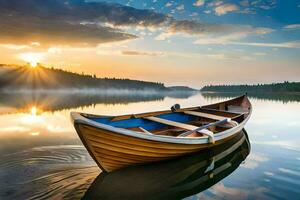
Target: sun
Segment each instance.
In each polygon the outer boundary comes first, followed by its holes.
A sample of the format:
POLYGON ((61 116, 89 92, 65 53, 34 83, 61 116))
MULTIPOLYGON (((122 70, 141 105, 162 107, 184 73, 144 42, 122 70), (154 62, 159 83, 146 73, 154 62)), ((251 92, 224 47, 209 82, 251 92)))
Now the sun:
POLYGON ((33 61, 31 62, 29 62, 31 68, 36 68, 38 64, 37 62, 33 61))
POLYGON ((31 68, 36 68, 36 66, 37 68, 39 61, 40 63, 44 56, 45 55, 41 53, 37 53, 30 52, 26 53, 23 53, 19 55, 19 58, 22 59, 22 60, 27 62, 31 68))

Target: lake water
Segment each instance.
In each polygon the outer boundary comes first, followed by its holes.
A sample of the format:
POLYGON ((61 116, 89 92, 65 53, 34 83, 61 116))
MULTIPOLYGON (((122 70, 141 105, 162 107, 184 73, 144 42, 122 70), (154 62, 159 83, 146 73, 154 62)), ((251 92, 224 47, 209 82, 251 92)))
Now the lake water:
MULTIPOLYGON (((235 96, 226 94, 163 94, 152 93, 148 94, 112 93, 97 95, 85 95, 77 93, 55 93, 23 93, 1 94, 0 103, 0 199, 78 199, 82 198, 119 199, 178 199, 300 199, 300 95, 255 95, 249 97, 254 108, 253 113, 245 128, 250 141, 251 147, 244 142, 229 148, 232 152, 215 163, 214 170, 214 177, 201 168, 202 164, 206 168, 211 167, 210 158, 215 156, 207 157, 207 154, 200 154, 190 158, 183 158, 169 162, 137 168, 126 169, 117 173, 106 175, 101 172, 82 145, 70 121, 69 111, 78 111, 88 113, 114 115, 169 109, 171 105, 178 103, 183 107, 203 105, 228 99, 235 96), (197 170, 193 171, 194 166, 198 166, 197 170)), ((224 150, 216 150, 216 155, 223 155, 224 150)))

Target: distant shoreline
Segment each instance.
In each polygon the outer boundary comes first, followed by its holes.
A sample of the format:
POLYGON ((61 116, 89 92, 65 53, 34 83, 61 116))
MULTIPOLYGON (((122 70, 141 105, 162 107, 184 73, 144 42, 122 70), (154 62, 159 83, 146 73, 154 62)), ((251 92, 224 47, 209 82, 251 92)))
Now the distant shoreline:
POLYGON ((270 94, 277 95, 275 94, 280 95, 285 94, 296 95, 300 95, 300 92, 271 92, 267 91, 251 92, 245 92, 241 91, 241 92, 236 91, 232 92, 228 92, 212 91, 201 91, 200 89, 200 93, 205 93, 218 94, 222 93, 227 94, 247 94, 245 93, 250 94, 270 94))
POLYGON ((0 90, 0 93, 6 94, 4 93, 12 94, 17 93, 15 94, 22 93, 24 94, 29 93, 37 93, 44 94, 42 93, 52 94, 50 93, 59 94, 100 94, 98 95, 105 94, 121 95, 126 94, 149 94, 149 95, 153 94, 157 94, 188 93, 200 93, 200 91, 196 90, 159 90, 151 89, 147 90, 127 89, 105 88, 107 89, 99 88, 70 88, 44 89, 40 88, 34 89, 29 89, 19 88, 21 89, 16 88, 16 89, 11 88, 9 89, 4 89, 0 90))
POLYGON ((0 91, 49 91, 66 91, 70 90, 83 92, 84 90, 95 91, 106 91, 110 90, 129 91, 141 91, 172 92, 187 92, 198 91, 198 90, 185 86, 173 86, 167 87, 164 83, 139 80, 133 80, 125 78, 124 79, 118 78, 100 78, 95 75, 80 74, 53 68, 48 68, 40 65, 33 69, 27 66, 11 66, 7 67, 0 63, 0 91))
MULTIPOLYGON (((247 95, 251 98, 261 99, 272 100, 276 100, 284 102, 282 103, 294 101, 300 102, 300 92, 248 92, 247 95)), ((222 97, 226 98, 230 98, 238 96, 245 94, 244 92, 203 92, 202 90, 201 94, 203 97, 208 98, 218 98, 222 97)))
POLYGON ((286 81, 281 83, 263 84, 249 85, 248 84, 242 85, 212 85, 204 86, 201 90, 201 92, 220 92, 227 93, 225 92, 233 93, 231 92, 240 93, 248 93, 259 94, 257 93, 264 94, 274 94, 291 93, 293 94, 300 93, 300 82, 290 82, 286 81))

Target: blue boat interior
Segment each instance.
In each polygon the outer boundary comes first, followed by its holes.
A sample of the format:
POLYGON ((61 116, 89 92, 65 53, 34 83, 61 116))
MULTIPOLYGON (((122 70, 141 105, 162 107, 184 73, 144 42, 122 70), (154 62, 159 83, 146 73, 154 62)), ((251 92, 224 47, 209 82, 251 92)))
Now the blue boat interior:
MULTIPOLYGON (((146 130, 149 131, 157 129, 162 129, 168 126, 168 125, 163 124, 145 119, 139 118, 134 118, 116 121, 111 121, 112 117, 101 117, 99 118, 89 118, 92 120, 96 122, 116 127, 121 128, 130 128, 141 127, 146 130)), ((187 115, 183 113, 167 113, 169 114, 165 114, 157 115, 155 116, 164 119, 171 120, 176 122, 187 123, 187 122, 196 120, 197 117, 191 115, 187 115)))

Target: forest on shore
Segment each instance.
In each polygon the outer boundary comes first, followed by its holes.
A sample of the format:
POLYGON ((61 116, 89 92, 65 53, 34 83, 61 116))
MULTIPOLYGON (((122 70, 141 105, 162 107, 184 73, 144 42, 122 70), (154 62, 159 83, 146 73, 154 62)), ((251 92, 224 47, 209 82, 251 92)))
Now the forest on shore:
POLYGON ((120 90, 155 91, 167 91, 165 92, 181 90, 179 91, 194 91, 194 89, 187 87, 182 86, 168 87, 165 86, 164 83, 125 79, 111 78, 100 78, 95 75, 83 74, 85 73, 80 74, 60 69, 52 68, 48 68, 43 66, 39 66, 35 68, 33 68, 27 65, 23 66, 19 66, 15 65, 11 66, 0 64, 0 91, 19 90, 55 89, 53 90, 62 89, 86 89, 105 90, 109 89, 120 90))
POLYGON ((263 84, 249 85, 248 84, 244 85, 211 85, 205 86, 200 90, 203 92, 225 92, 250 93, 296 93, 300 92, 300 82, 290 82, 286 81, 282 83, 263 84))

